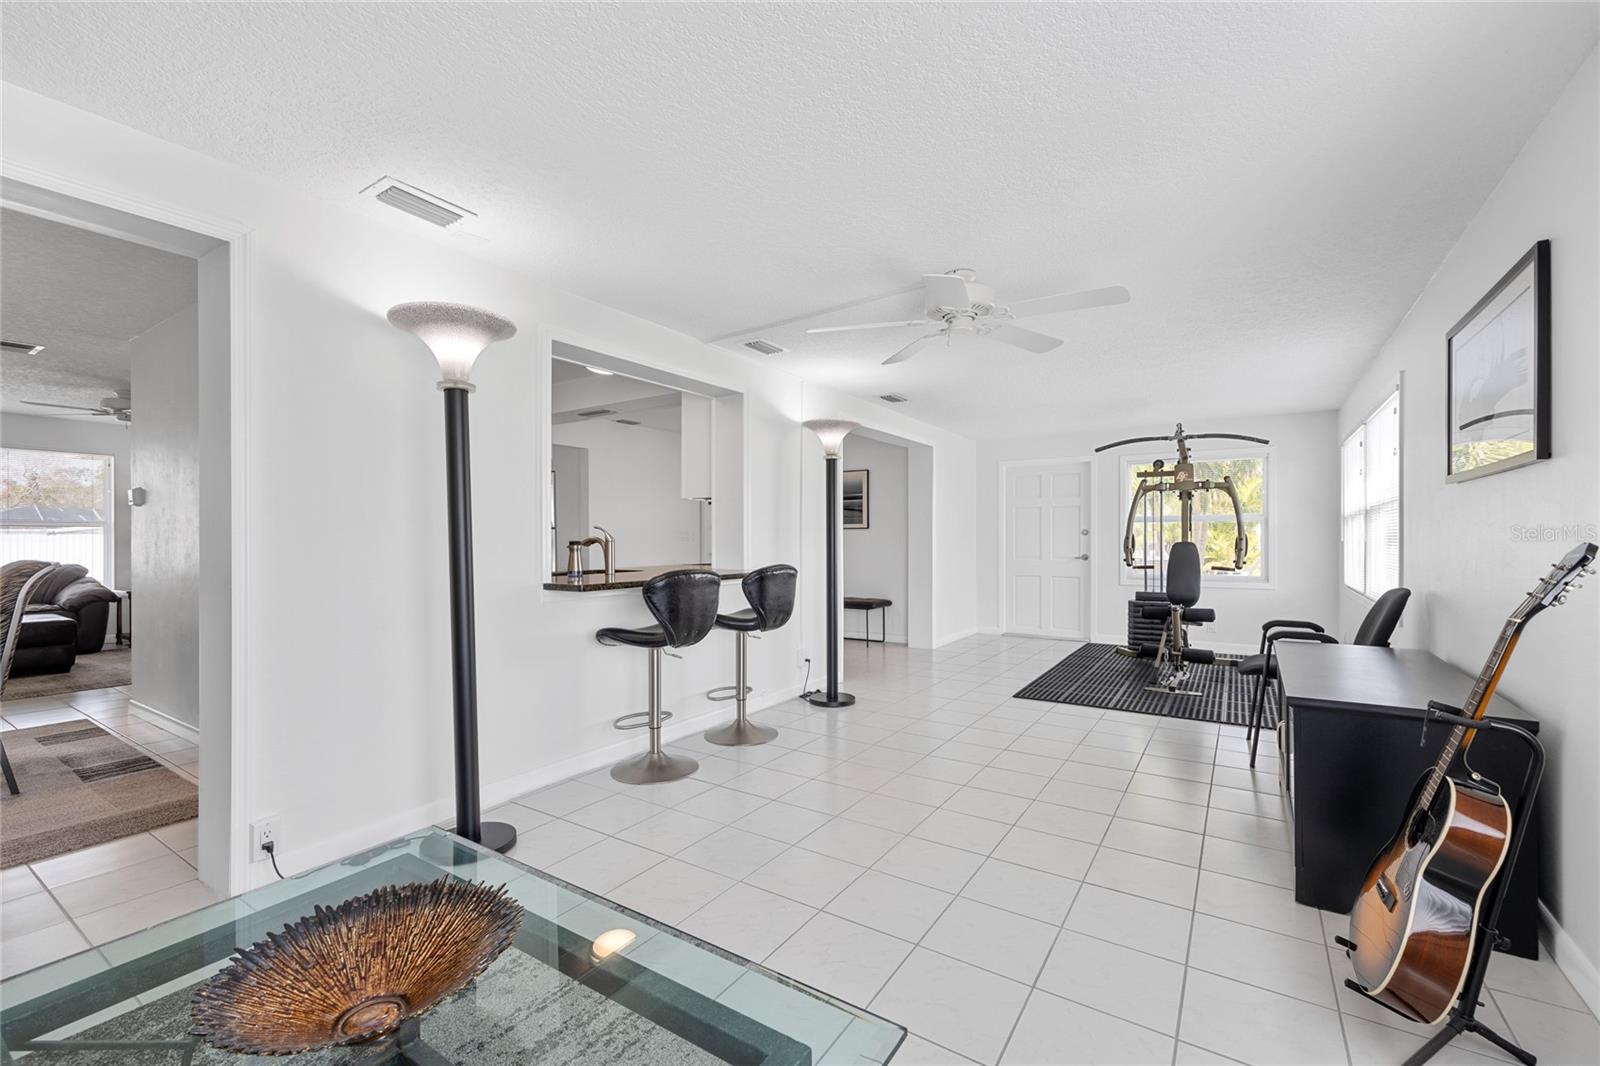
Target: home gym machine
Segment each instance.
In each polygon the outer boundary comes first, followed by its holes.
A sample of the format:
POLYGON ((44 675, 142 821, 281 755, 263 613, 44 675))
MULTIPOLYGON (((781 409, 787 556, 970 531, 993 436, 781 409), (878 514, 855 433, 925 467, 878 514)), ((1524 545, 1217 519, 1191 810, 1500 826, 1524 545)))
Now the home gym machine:
POLYGON ((1240 496, 1230 474, 1218 479, 1196 478, 1188 442, 1203 439, 1226 439, 1266 445, 1267 439, 1233 433, 1187 433, 1179 422, 1171 435, 1128 438, 1097 447, 1097 453, 1143 443, 1174 443, 1177 454, 1175 460, 1159 458, 1134 473, 1138 480, 1124 525, 1123 556, 1126 567, 1144 572, 1143 587, 1129 603, 1126 654, 1156 659, 1156 681, 1150 689, 1173 694, 1197 694, 1187 688, 1187 664, 1215 662, 1214 652, 1189 646, 1184 627, 1214 620, 1214 611, 1194 606, 1199 596, 1200 554, 1192 538, 1194 497, 1200 493, 1223 493, 1234 510, 1236 533, 1231 566, 1214 566, 1212 570, 1234 572, 1245 568, 1249 547, 1240 496), (1168 517, 1167 494, 1175 496, 1179 535, 1170 552, 1165 541, 1168 517))

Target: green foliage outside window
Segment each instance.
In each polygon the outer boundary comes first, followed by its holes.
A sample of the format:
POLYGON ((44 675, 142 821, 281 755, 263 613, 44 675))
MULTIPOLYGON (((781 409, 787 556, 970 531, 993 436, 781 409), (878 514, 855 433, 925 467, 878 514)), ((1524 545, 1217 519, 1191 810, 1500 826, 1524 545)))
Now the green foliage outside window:
MULTIPOLYGON (((1242 576, 1261 577, 1265 506, 1265 460, 1261 457, 1195 461, 1196 479, 1219 481, 1230 475, 1238 491, 1249 544, 1242 576)), ((1201 550, 1203 566, 1208 570, 1233 567, 1236 526, 1232 505, 1224 492, 1196 493, 1192 507, 1193 538, 1201 550)), ((1145 548, 1144 502, 1134 522, 1135 559, 1155 563, 1156 540, 1167 546, 1181 538, 1177 496, 1169 493, 1165 497, 1165 520, 1157 529, 1157 501, 1154 493, 1146 496, 1150 515, 1149 532, 1152 543, 1148 554, 1145 548)), ((1147 459, 1129 465, 1124 507, 1128 506, 1139 481, 1135 471, 1150 468, 1147 459)))

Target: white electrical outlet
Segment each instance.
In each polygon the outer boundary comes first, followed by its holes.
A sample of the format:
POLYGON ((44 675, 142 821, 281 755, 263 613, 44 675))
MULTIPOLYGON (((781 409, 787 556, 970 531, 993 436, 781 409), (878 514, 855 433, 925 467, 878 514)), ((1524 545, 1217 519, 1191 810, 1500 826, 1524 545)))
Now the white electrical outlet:
POLYGON ((260 861, 266 859, 265 848, 269 843, 273 846, 274 856, 281 850, 281 841, 278 836, 277 821, 275 817, 270 817, 258 821, 252 825, 253 860, 260 861))

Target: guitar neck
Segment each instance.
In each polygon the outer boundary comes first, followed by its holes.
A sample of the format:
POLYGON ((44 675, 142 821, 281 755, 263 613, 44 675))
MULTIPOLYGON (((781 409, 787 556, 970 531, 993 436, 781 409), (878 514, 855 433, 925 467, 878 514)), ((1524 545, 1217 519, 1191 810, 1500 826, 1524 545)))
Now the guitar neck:
MULTIPOLYGON (((1462 714, 1473 719, 1482 719, 1520 635, 1522 623, 1511 617, 1507 621, 1488 656, 1462 709, 1462 714)), ((1431 803, 1456 753, 1469 745, 1476 730, 1464 725, 1457 725, 1451 731, 1430 774, 1428 783, 1419 801, 1420 808, 1426 809, 1431 803)))

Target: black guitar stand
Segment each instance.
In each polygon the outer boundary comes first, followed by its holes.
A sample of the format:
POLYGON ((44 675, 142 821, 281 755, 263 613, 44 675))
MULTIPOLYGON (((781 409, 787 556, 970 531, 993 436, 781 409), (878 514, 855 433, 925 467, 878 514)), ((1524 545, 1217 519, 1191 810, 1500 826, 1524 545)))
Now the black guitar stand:
MULTIPOLYGON (((1529 758, 1519 805, 1512 815, 1512 832, 1507 852, 1491 890, 1487 908, 1480 913, 1477 937, 1461 994, 1440 1028, 1425 1044, 1405 1060, 1402 1066, 1422 1066, 1461 1033, 1476 1033, 1527 1066, 1535 1066, 1537 1058, 1477 1019, 1476 1014, 1492 954, 1504 942, 1496 929, 1507 886, 1530 821, 1522 816, 1533 808, 1542 776, 1546 756, 1540 740, 1527 731, 1508 722, 1492 719, 1472 719, 1461 714, 1459 708, 1437 701, 1430 701, 1423 723, 1424 736, 1430 721, 1479 730, 1499 730, 1511 733, 1529 748, 1529 758)), ((1346 978, 1344 986, 1415 1024, 1413 1019, 1370 995, 1352 979, 1346 978)), ((1375 708, 1371 711, 1390 717, 1412 718, 1412 713, 1375 708)), ((1356 946, 1344 937, 1334 939, 1349 954, 1356 946)))

